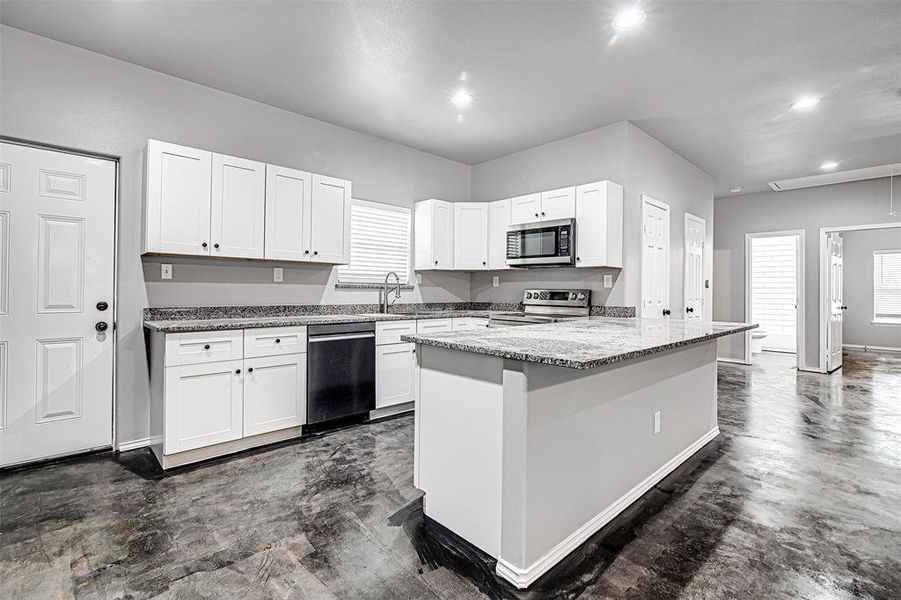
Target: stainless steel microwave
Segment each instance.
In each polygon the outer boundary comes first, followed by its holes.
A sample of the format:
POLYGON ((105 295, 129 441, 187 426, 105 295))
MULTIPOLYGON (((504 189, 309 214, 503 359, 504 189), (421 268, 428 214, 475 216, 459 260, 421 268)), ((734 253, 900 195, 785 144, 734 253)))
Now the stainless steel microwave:
POLYGON ((560 219, 508 226, 506 245, 506 263, 511 266, 543 267, 562 266, 575 266, 574 219, 560 219))

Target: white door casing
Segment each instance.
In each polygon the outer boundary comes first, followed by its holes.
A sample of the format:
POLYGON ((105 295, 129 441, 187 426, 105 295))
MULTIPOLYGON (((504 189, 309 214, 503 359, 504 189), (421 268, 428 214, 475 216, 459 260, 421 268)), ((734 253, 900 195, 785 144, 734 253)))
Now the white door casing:
POLYGON ((706 318, 704 302, 704 287, 705 275, 704 270, 705 260, 706 220, 689 213, 685 213, 684 261, 683 265, 684 273, 684 295, 685 319, 702 321, 706 318))
POLYGON ((210 256, 249 258, 264 258, 264 241, 266 164, 219 154, 212 154, 210 256))
POLYGON ((108 160, 0 142, 0 467, 112 445, 112 412, 116 162, 108 160), (104 332, 94 328, 100 321, 108 325, 104 332), (99 302, 108 304, 102 311, 99 302))
POLYGON ((310 227, 308 237, 310 241, 310 261, 340 264, 349 262, 350 238, 351 182, 327 176, 314 174, 312 178, 312 194, 309 215, 307 222, 310 227))
POLYGON ((843 302, 843 239, 839 233, 829 233, 827 241, 829 253, 828 283, 829 299, 829 318, 827 330, 827 362, 826 369, 828 373, 842 366, 843 313, 845 309, 843 302))
POLYGON ((642 195, 642 244, 641 267, 641 316, 648 318, 663 318, 669 316, 670 278, 670 206, 646 195, 642 195))
POLYGON ((312 192, 312 176, 309 172, 271 165, 266 165, 265 234, 265 258, 287 260, 309 260, 309 247, 306 239, 308 228, 308 215, 312 192))

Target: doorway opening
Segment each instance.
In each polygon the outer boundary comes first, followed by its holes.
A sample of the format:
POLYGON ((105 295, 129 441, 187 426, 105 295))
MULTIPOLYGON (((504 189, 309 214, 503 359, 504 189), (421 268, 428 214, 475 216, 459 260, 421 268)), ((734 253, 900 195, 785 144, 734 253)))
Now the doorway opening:
POLYGON ((747 333, 745 339, 745 362, 752 363, 755 356, 765 352, 778 352, 796 355, 796 366, 801 369, 804 352, 803 320, 804 270, 803 260, 804 234, 801 230, 746 234, 746 321, 759 324, 759 328, 747 333))

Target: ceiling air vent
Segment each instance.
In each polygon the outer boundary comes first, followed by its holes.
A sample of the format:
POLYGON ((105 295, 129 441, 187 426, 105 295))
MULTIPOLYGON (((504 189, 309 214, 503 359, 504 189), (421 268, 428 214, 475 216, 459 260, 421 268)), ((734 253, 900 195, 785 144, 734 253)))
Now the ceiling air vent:
POLYGON ((810 176, 769 182, 769 186, 775 191, 781 191, 827 185, 886 177, 893 175, 901 175, 901 163, 852 170, 827 173, 810 176))

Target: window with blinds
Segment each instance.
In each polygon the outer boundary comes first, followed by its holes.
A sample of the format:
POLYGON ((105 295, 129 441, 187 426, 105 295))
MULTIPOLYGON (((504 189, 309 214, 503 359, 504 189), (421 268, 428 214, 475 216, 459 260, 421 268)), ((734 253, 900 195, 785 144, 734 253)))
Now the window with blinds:
POLYGON ((874 321, 901 323, 901 250, 892 250, 890 251, 875 251, 873 265, 873 293, 874 321))
POLYGON ((338 283, 363 283, 382 284, 387 274, 392 271, 397 273, 402 284, 407 284, 409 280, 411 244, 411 209, 380 203, 353 199, 351 207, 350 259, 349 265, 339 267, 338 283))

